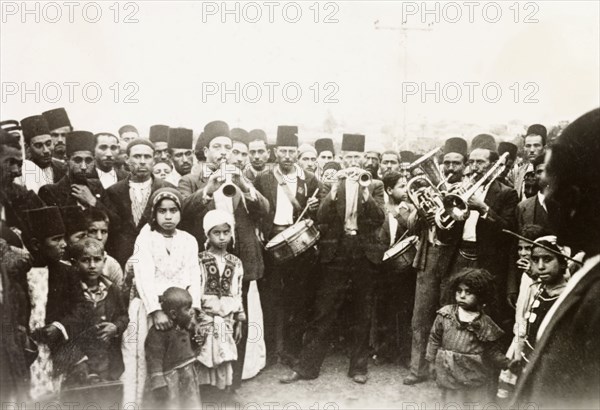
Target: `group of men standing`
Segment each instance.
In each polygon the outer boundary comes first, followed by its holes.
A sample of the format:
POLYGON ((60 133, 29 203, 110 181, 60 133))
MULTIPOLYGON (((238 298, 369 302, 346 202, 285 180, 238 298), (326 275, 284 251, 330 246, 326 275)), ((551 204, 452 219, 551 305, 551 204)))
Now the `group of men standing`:
MULTIPOLYGON (((288 383, 317 377, 329 347, 332 329, 341 328, 340 323, 350 323, 350 361, 348 375, 358 384, 366 383, 373 342, 371 330, 374 322, 390 330, 394 326, 411 335, 410 374, 403 383, 416 384, 428 378, 425 354, 429 333, 439 307, 453 300, 446 290, 449 278, 464 267, 486 268, 495 278, 497 302, 490 314, 510 335, 514 318, 513 304, 518 282, 514 269, 515 243, 502 230, 518 231, 525 223, 548 224, 543 173, 547 132, 542 125, 530 126, 524 139, 525 157, 518 161, 517 147, 486 134, 477 135, 469 144, 463 138, 449 138, 441 149, 438 160, 446 185, 473 185, 501 158, 507 161, 502 174, 485 182, 466 199, 468 218, 444 230, 434 224, 434 215, 412 204, 406 192, 408 182, 423 170, 410 166, 414 153, 366 149, 366 137, 361 134, 344 134, 338 159, 331 139, 318 139, 314 145, 300 144, 297 126, 278 126, 275 146, 268 145, 265 131, 233 128, 221 120, 207 123, 194 146, 192 129, 153 125, 147 138, 141 138, 134 126, 123 126, 118 133, 74 131, 64 109, 59 108, 18 122, 4 121, 1 130, 2 186, 2 216, 3 226, 20 230, 25 244, 31 235, 21 217, 21 211, 44 205, 102 210, 111 219, 106 251, 123 266, 135 255, 134 242, 142 227, 150 220, 150 195, 161 187, 177 187, 183 196, 181 229, 193 234, 201 249, 206 241, 202 224, 203 216, 212 208, 230 212, 235 218, 233 253, 243 261, 245 305, 250 282, 257 281, 262 304, 268 361, 281 360, 293 369, 280 381, 288 383), (263 248, 266 243, 298 222, 300 216, 313 220, 321 236, 316 245, 283 263, 263 248), (414 261, 400 266, 397 261, 383 262, 383 253, 401 238, 414 235, 418 238, 414 261), (403 323, 391 325, 385 312, 410 299, 409 313, 398 316, 403 323), (413 283, 402 297, 379 292, 382 283, 413 283), (157 177, 152 168, 161 161, 171 165, 172 172, 164 179, 157 177), (27 155, 25 161, 10 136, 22 137, 27 155), (236 188, 231 195, 223 187, 229 184, 236 188)), ((238 364, 243 365, 245 340, 240 345, 238 364)), ((241 382, 241 371, 238 367, 234 387, 241 382)))

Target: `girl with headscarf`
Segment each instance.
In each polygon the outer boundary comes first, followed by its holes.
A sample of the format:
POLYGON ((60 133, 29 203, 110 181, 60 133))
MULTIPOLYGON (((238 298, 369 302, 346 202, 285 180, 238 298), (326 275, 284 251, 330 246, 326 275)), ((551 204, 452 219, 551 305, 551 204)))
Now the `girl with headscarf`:
POLYGON ((170 330, 174 323, 161 308, 159 296, 170 287, 186 288, 192 296, 192 306, 196 309, 200 310, 200 271, 198 261, 198 244, 194 237, 186 232, 176 229, 181 217, 182 197, 175 188, 160 188, 151 197, 152 209, 151 222, 143 227, 135 243, 134 253, 128 261, 128 265, 133 269, 135 283, 132 292, 129 309, 130 325, 124 335, 122 348, 125 370, 121 378, 124 384, 124 403, 140 403, 147 385, 147 379, 152 375, 147 375, 144 344, 149 329, 153 326, 160 331, 170 330))

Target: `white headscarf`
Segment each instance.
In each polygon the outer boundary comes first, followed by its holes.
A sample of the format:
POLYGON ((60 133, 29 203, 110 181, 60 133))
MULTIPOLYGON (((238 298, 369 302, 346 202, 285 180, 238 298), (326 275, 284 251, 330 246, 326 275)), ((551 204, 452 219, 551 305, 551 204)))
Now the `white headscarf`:
POLYGON ((234 218, 232 214, 222 210, 216 209, 207 212, 204 218, 203 223, 203 227, 205 235, 208 239, 209 232, 216 226, 223 224, 228 224, 231 228, 233 240, 235 244, 235 223, 234 218))

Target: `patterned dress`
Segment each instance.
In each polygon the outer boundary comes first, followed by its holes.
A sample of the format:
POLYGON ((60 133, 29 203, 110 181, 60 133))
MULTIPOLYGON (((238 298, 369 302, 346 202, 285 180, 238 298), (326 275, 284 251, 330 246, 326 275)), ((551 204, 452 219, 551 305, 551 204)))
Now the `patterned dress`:
POLYGON ((122 350, 125 370, 121 378, 124 384, 124 394, 123 403, 141 403, 147 380, 147 372, 144 343, 149 329, 152 325, 152 319, 148 314, 161 309, 158 298, 168 287, 177 287, 188 289, 193 299, 193 306, 200 309, 200 271, 198 263, 198 244, 194 237, 183 231, 177 230, 170 242, 157 231, 152 231, 147 224, 141 231, 135 243, 135 252, 127 263, 134 271, 135 286, 132 290, 133 297, 130 302, 129 311, 130 325, 123 337, 122 350))
POLYGON ((231 363, 237 359, 237 348, 233 336, 233 327, 235 320, 245 320, 245 314, 242 302, 242 290, 243 268, 240 259, 231 254, 227 254, 222 258, 218 258, 208 251, 204 251, 199 255, 201 275, 201 285, 203 290, 201 298, 202 315, 198 332, 202 334, 204 341, 198 356, 200 363, 200 383, 212 385, 222 389, 232 384, 233 371, 231 363))

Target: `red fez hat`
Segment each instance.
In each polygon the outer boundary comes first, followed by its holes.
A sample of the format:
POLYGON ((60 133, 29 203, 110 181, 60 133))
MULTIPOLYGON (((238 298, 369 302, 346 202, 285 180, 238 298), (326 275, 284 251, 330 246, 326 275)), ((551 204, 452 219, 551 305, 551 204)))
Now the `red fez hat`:
POLYGON ((193 143, 193 132, 191 129, 183 128, 170 128, 168 138, 168 147, 172 149, 192 149, 193 143))
POLYGON ((267 140, 267 136, 264 130, 260 129, 254 129, 249 132, 249 142, 260 140, 265 142, 266 144, 267 140))
POLYGON ((365 135, 359 134, 343 134, 342 141, 342 148, 341 146, 342 151, 349 151, 364 152, 365 146, 365 135))
POLYGON ((317 139, 315 142, 315 148, 317 152, 318 156, 321 152, 326 151, 330 151, 334 156, 335 154, 334 146, 333 144, 333 140, 329 138, 323 138, 321 139, 317 139))
POLYGON ((467 141, 462 138, 456 137, 446 139, 443 151, 444 155, 450 153, 457 153, 461 155, 466 158, 467 154, 468 146, 467 141))
POLYGON ((81 151, 89 151, 93 153, 95 149, 95 136, 91 132, 85 131, 73 131, 68 133, 66 137, 66 152, 67 156, 71 156, 74 152, 81 151))
POLYGON ((65 235, 65 228, 59 208, 55 206, 49 206, 51 207, 46 207, 28 210, 24 212, 29 226, 29 232, 36 238, 41 241, 47 238, 59 235, 65 235))
POLYGON ((514 143, 508 142, 503 141, 498 144, 498 153, 500 156, 506 152, 510 153, 509 154, 509 158, 514 161, 515 159, 516 161, 518 148, 514 143))
POLYGON ((298 126, 289 126, 279 125, 277 131, 276 146, 289 146, 298 147, 298 126))
POLYGON ((169 132, 169 126, 157 124, 150 127, 149 133, 149 137, 150 141, 154 143, 159 142, 168 142, 169 132))
POLYGON ((226 122, 217 120, 218 121, 213 121, 206 124, 204 128, 204 133, 203 131, 206 146, 208 146, 213 139, 219 137, 226 137, 231 138, 230 130, 228 125, 226 122))
POLYGON ((486 149, 490 151, 497 152, 497 147, 496 142, 494 137, 488 134, 480 134, 473 138, 471 145, 471 152, 476 149, 486 149))
POLYGON ((21 124, 24 140, 28 145, 32 138, 43 135, 50 135, 50 130, 48 124, 46 120, 42 115, 36 115, 25 118, 21 120, 21 124))
POLYGON ((67 114, 66 110, 63 108, 57 108, 52 110, 46 111, 42 113, 43 116, 46 120, 48 124, 50 131, 55 130, 62 127, 67 126, 71 127, 71 123, 67 114))

